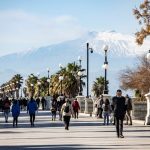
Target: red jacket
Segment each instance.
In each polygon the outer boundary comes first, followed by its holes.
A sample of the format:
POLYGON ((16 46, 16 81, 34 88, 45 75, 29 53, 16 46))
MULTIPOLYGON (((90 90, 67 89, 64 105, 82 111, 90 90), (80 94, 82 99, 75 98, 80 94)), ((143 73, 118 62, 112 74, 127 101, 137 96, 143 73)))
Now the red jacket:
POLYGON ((80 108, 79 104, 77 100, 74 100, 72 104, 73 109, 75 110, 79 110, 80 108))

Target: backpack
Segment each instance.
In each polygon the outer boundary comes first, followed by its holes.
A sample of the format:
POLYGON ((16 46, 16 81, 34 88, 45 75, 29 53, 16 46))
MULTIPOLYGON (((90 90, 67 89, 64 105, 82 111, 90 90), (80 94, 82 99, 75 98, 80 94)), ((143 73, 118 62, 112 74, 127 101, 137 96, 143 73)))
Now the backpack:
POLYGON ((105 103, 104 110, 104 111, 108 111, 109 109, 109 105, 106 105, 105 103))
POLYGON ((65 113, 69 113, 69 106, 65 106, 64 111, 65 113))

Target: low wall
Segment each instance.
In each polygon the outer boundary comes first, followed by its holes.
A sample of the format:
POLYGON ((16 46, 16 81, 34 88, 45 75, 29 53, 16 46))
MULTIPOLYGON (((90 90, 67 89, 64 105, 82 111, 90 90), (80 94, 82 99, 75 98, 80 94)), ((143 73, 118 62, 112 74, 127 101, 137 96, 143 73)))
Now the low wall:
POLYGON ((88 104, 88 113, 91 114, 93 113, 93 103, 92 99, 89 99, 88 104))
POLYGON ((144 100, 144 102, 139 102, 134 99, 133 102, 133 106, 132 115, 133 119, 138 120, 145 120, 145 117, 147 113, 147 104, 144 100))
POLYGON ((83 113, 84 113, 85 109, 85 101, 83 99, 81 102, 81 107, 80 105, 81 109, 80 112, 83 113))

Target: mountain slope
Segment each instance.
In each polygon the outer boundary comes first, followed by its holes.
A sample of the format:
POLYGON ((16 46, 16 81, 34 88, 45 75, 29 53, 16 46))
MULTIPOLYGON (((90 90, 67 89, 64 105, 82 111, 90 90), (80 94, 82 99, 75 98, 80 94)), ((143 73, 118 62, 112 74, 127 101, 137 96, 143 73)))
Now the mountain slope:
POLYGON ((69 41, 64 42, 59 44, 47 46, 48 47, 43 47, 22 53, 11 54, 6 56, 0 57, 0 67, 1 72, 7 72, 8 74, 4 73, 0 73, 1 84, 11 77, 15 73, 13 72, 18 72, 26 76, 31 73, 35 73, 39 72, 43 75, 47 75, 46 68, 49 67, 51 68, 51 74, 59 70, 58 64, 61 63, 64 65, 70 62, 77 61, 78 56, 81 55, 83 58, 83 67, 86 68, 86 43, 89 42, 90 46, 94 48, 94 53, 90 55, 90 83, 92 83, 95 78, 100 75, 104 75, 104 72, 101 67, 104 61, 104 53, 102 47, 106 44, 109 46, 108 57, 110 68, 108 71, 108 78, 110 81, 110 87, 111 93, 114 93, 114 89, 118 87, 118 83, 117 78, 119 70, 124 68, 128 66, 134 65, 136 55, 142 54, 148 50, 149 41, 144 42, 147 43, 142 47, 138 47, 134 42, 134 37, 129 35, 125 35, 112 31, 110 32, 90 32, 84 35, 80 38, 75 40, 69 41))

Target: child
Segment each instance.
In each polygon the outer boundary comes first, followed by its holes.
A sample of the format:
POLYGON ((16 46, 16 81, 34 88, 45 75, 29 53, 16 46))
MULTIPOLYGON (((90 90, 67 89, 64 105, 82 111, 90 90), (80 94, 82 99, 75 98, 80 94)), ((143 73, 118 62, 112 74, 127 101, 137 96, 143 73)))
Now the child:
POLYGON ((107 125, 109 125, 109 117, 111 112, 111 108, 110 103, 108 99, 106 99, 103 105, 102 105, 104 117, 104 125, 106 125, 106 121, 107 121, 107 125))
POLYGON ((52 121, 55 121, 56 119, 57 105, 57 100, 54 98, 52 102, 51 110, 52 114, 52 121))
POLYGON ((12 110, 10 111, 12 111, 13 121, 13 127, 15 127, 15 124, 17 128, 18 124, 18 117, 20 113, 20 107, 17 101, 18 100, 15 100, 12 106, 12 110))

